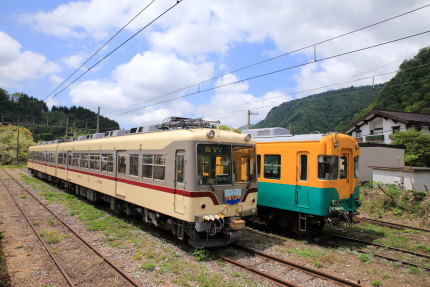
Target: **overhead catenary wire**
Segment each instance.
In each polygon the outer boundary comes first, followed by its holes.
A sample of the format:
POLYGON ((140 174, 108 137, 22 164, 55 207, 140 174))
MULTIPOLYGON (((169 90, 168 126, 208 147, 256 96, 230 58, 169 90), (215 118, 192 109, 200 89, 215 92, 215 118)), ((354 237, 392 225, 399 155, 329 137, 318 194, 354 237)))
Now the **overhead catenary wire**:
POLYGON ((140 29, 107 54, 81 74, 65 87, 53 96, 47 100, 46 99, 46 103, 47 103, 56 97, 69 87, 76 82, 87 73, 110 56, 127 43, 132 39, 135 37, 148 27, 159 19, 170 11, 175 7, 180 4, 183 0, 177 0, 174 4, 160 14, 146 25, 140 29))
MULTIPOLYGON (((225 76, 231 74, 265 63, 306 49, 340 38, 375 26, 409 14, 428 7, 430 6, 430 4, 428 4, 417 8, 403 13, 374 23, 336 36, 325 40, 314 43, 309 45, 274 57, 245 66, 211 78, 197 83, 192 84, 176 90, 169 92, 163 94, 141 102, 136 104, 131 105, 116 110, 118 111, 123 110, 131 107, 163 97, 184 91, 193 87, 199 87, 203 84, 225 76)), ((104 115, 106 116, 116 112, 110 112, 104 115)))
POLYGON ((151 2, 142 9, 129 21, 124 25, 112 36, 97 50, 84 62, 60 84, 50 93, 45 97, 44 101, 45 101, 57 90, 65 83, 82 68, 83 68, 86 63, 88 62, 105 47, 121 32, 132 22, 142 13, 151 5, 156 1, 152 0, 151 2))
MULTIPOLYGON (((114 117, 120 115, 155 106, 176 100, 192 96, 198 94, 217 89, 236 84, 246 81, 248 81, 275 74, 289 70, 306 66, 317 62, 312 61, 304 63, 287 67, 269 72, 257 75, 229 83, 223 84, 213 87, 186 94, 159 102, 142 107, 134 109, 124 112, 116 114, 110 117, 114 117)), ((319 59, 318 58, 318 62, 321 62, 351 54, 370 49, 385 45, 403 40, 410 38, 415 37, 426 34, 430 32, 430 30, 426 31, 407 36, 396 39, 373 45, 349 51, 319 59)))

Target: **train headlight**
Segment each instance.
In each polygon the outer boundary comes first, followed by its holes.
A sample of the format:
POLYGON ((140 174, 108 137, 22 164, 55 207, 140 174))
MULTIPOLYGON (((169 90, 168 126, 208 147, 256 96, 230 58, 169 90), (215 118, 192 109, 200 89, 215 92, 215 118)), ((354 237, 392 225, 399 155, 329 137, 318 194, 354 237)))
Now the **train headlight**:
POLYGON ((207 132, 207 137, 210 138, 214 138, 215 134, 215 131, 213 130, 211 130, 207 132))
POLYGON ((251 134, 247 134, 244 139, 246 140, 244 141, 250 141, 252 137, 251 134))
POLYGON ((338 206, 339 201, 337 200, 332 200, 332 205, 336 206, 337 204, 338 206))

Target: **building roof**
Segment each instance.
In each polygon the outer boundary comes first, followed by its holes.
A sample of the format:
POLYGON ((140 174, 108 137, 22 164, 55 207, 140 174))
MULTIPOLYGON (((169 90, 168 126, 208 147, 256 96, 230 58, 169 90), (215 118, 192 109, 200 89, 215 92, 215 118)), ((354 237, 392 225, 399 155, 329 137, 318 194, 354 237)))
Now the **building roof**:
POLYGON ((411 113, 407 112, 402 112, 376 109, 369 112, 363 116, 343 130, 344 133, 351 132, 354 128, 359 127, 374 119, 378 117, 388 118, 394 121, 400 122, 409 125, 430 125, 430 115, 428 114, 411 113))

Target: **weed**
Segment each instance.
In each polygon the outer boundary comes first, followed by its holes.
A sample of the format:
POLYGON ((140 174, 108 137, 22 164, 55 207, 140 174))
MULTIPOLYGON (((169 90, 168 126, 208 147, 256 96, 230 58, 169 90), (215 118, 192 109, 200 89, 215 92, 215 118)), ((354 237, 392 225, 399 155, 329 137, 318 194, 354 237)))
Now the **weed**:
POLYGON ((324 266, 323 263, 318 262, 314 262, 313 265, 314 267, 319 268, 323 267, 324 266))
POLYGON ((226 248, 228 249, 224 250, 225 255, 231 257, 235 256, 237 253, 237 251, 235 249, 231 248, 226 248))
POLYGON ((192 253, 193 256, 196 257, 197 261, 206 261, 210 260, 210 256, 208 251, 204 249, 194 249, 192 253))
POLYGON ((43 238, 46 243, 51 244, 55 244, 61 241, 61 236, 58 232, 57 230, 42 230, 40 233, 41 237, 43 238))
POLYGON ((4 238, 3 231, 0 231, 0 239, 4 238))
POLYGON ((134 253, 133 258, 136 260, 141 260, 142 258, 143 253, 142 251, 138 251, 134 253))
POLYGON ((142 264, 140 267, 140 269, 149 271, 153 271, 155 269, 155 265, 152 263, 147 262, 147 263, 142 264))
POLYGON ((27 195, 23 194, 22 194, 17 197, 24 199, 28 197, 27 195))
POLYGON ((240 275, 240 274, 236 272, 234 272, 230 273, 230 276, 233 277, 239 277, 240 275))
POLYGON ((371 285, 372 283, 372 286, 382 286, 382 282, 378 280, 373 280, 375 281, 372 281, 371 285))
POLYGON ((20 249, 24 247, 24 245, 23 244, 19 244, 15 247, 18 249, 20 249))
POLYGON ((371 256, 368 254, 362 253, 364 254, 360 254, 359 257, 359 259, 360 261, 365 263, 367 262, 371 262, 371 256))
POLYGON ((310 258, 315 260, 316 259, 321 256, 325 255, 325 253, 324 251, 316 250, 301 248, 291 248, 293 249, 289 249, 288 252, 296 255, 303 258, 310 258))
POLYGON ((410 266, 408 269, 409 272, 415 275, 419 275, 421 273, 421 269, 414 266, 410 266))

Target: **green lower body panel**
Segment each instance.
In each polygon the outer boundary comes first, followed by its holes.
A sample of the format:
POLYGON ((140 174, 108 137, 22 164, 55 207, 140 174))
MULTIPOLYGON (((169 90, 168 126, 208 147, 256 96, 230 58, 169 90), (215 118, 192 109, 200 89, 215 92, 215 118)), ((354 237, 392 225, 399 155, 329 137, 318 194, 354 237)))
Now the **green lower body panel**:
POLYGON ((356 187, 350 197, 345 199, 339 199, 339 194, 336 188, 320 188, 294 185, 259 182, 258 185, 258 205, 296 212, 311 214, 319 216, 327 216, 331 214, 331 207, 336 207, 348 212, 356 210, 361 204, 355 199, 359 197, 359 186, 356 187), (332 205, 333 201, 339 202, 336 206, 332 205))

